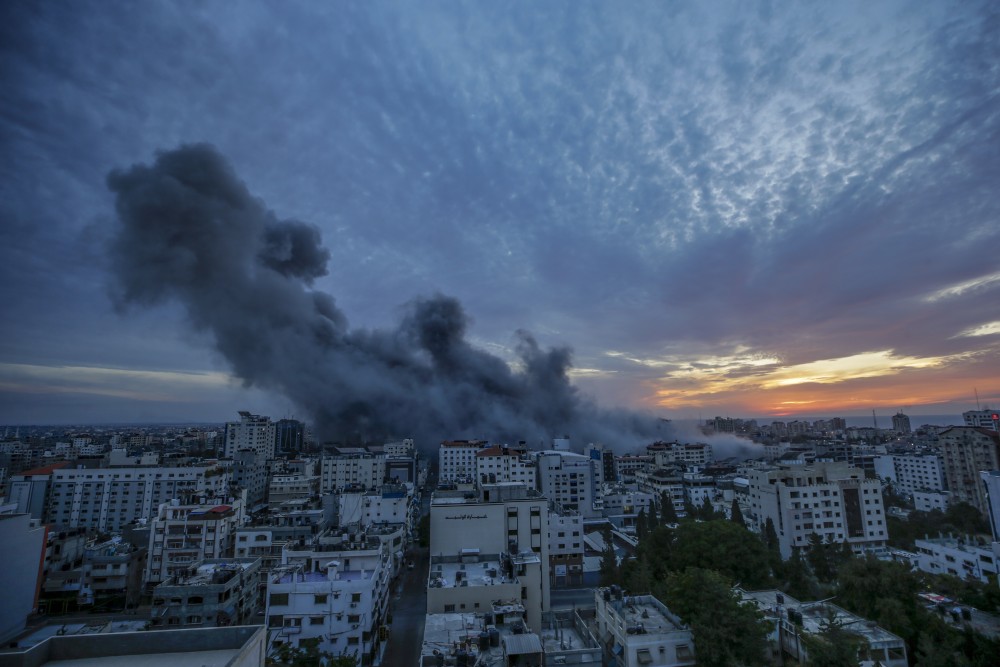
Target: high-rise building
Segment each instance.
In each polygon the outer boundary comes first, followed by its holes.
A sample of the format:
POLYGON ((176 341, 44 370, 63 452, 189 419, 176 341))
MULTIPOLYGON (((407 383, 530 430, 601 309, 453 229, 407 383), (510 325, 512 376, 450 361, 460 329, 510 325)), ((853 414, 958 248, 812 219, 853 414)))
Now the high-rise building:
POLYGON ((305 432, 305 427, 302 422, 292 419, 280 419, 274 424, 275 438, 275 452, 279 454, 301 452, 303 448, 305 432))
POLYGON ((251 414, 247 411, 240 411, 240 421, 226 423, 225 448, 225 457, 232 458, 237 451, 246 450, 253 450, 260 460, 273 459, 275 454, 275 425, 269 417, 251 414))
POLYGON ((965 502, 975 507, 986 516, 988 510, 985 490, 980 477, 979 472, 1000 469, 1000 433, 989 429, 974 427, 952 427, 939 433, 939 445, 943 456, 945 473, 952 503, 965 502))
POLYGON ((595 509, 595 501, 599 495, 596 487, 594 469, 599 463, 584 455, 562 451, 550 450, 537 453, 538 476, 538 487, 542 494, 562 507, 579 512, 585 519, 600 515, 595 509))
POLYGON ((981 471, 980 475, 984 488, 987 502, 989 519, 994 543, 1000 543, 1000 470, 992 470, 990 471, 981 471))
POLYGON ((883 548, 888 538, 880 482, 876 479, 866 479, 864 471, 841 463, 817 463, 808 465, 788 465, 772 469, 756 470, 749 473, 750 520, 762 531, 770 518, 778 535, 782 558, 790 558, 793 548, 808 548, 812 534, 817 534, 825 542, 848 542, 855 551, 883 548))
POLYGON ((907 494, 912 494, 919 490, 943 491, 945 487, 945 478, 941 456, 930 454, 903 454, 875 456, 874 461, 875 473, 881 478, 892 482, 894 490, 907 494))
POLYGON ((526 450, 500 446, 484 447, 476 452, 476 478, 479 483, 491 483, 514 482, 521 483, 531 488, 536 488, 536 469, 534 461, 528 454, 526 450))
POLYGON ((911 427, 910 418, 901 412, 899 412, 892 416, 892 428, 896 433, 903 434, 907 434, 911 433, 911 427))
POLYGON ((380 487, 386 477, 386 456, 382 453, 374 453, 362 448, 336 448, 324 454, 321 461, 321 494, 352 488, 372 489, 380 487))
POLYGON ((47 527, 40 525, 26 513, 0 513, 0 544, 3 550, 3 567, 0 571, 0 587, 3 591, 4 601, 0 608, 0 641, 6 642, 24 630, 28 616, 35 611, 37 605, 39 578, 44 557, 47 527))

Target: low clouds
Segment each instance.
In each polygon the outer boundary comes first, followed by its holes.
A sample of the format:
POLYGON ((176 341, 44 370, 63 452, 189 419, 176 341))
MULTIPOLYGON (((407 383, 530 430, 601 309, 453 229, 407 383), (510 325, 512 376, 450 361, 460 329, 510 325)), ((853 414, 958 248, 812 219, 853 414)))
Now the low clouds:
MULTIPOLYGON (((456 295, 473 317, 465 335, 479 347, 506 348, 505 360, 517 360, 515 329, 534 330, 543 346, 569 344, 585 374, 574 375, 579 386, 612 402, 653 404, 669 413, 673 404, 656 397, 696 389, 698 378, 606 356, 611 349, 633 359, 667 359, 725 382, 756 374, 760 367, 712 361, 721 358, 777 359, 787 367, 887 350, 902 359, 949 359, 906 380, 950 387, 978 384, 981 394, 998 394, 1000 343, 985 325, 996 319, 987 306, 1000 302, 998 272, 1000 135, 997 11, 991 3, 865 4, 782 7, 765 12, 737 4, 546 5, 520 9, 469 3, 422 3, 418 6, 206 5, 94 3, 4 6, 2 75, 7 93, 0 102, 3 275, 10 318, 1 329, 11 351, 3 361, 117 366, 122 358, 154 357, 159 368, 203 370, 202 341, 175 334, 176 312, 150 311, 118 322, 121 344, 108 347, 95 332, 109 319, 97 238, 81 248, 83 229, 108 229, 112 206, 101 176, 120 165, 146 161, 159 149, 205 140, 219 147, 255 194, 289 219, 315 224, 329 244, 329 255, 301 256, 316 245, 307 226, 271 238, 260 251, 272 266, 337 297, 336 313, 361 327, 393 328, 414 296, 442 292, 456 295), (136 328, 155 325, 172 334, 155 347, 136 328), (71 332, 57 333, 62 319, 76 323, 71 332)), ((723 407, 748 414, 762 407, 732 392, 723 407)), ((883 386, 889 403, 901 389, 883 386)))

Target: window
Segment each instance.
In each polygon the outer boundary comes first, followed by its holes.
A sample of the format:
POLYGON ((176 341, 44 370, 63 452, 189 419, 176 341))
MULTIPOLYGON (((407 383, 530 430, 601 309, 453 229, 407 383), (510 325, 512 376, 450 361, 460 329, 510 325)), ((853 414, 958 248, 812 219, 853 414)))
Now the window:
POLYGON ((324 625, 324 617, 320 616, 314 616, 309 618, 309 625, 324 625))
POLYGON ((314 597, 314 604, 326 604, 328 600, 328 594, 315 594, 314 597))
POLYGON ((288 606, 288 593, 271 593, 269 597, 269 604, 273 606, 288 606))
POLYGON ((352 593, 351 601, 354 602, 360 602, 361 600, 361 593, 355 592, 356 593, 352 593))
POLYGON ((353 615, 349 614, 348 617, 348 622, 351 623, 360 623, 360 615, 353 615))

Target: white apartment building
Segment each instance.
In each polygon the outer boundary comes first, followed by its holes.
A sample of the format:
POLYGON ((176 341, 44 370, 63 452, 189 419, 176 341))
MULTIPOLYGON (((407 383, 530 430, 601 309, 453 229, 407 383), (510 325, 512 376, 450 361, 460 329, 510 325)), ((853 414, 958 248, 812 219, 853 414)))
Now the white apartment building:
POLYGON ((387 546, 376 540, 363 543, 348 543, 342 547, 315 544, 301 551, 286 550, 285 563, 268 576, 266 617, 272 646, 288 643, 299 648, 307 640, 318 640, 318 650, 356 656, 360 665, 371 665, 379 654, 390 587, 391 561, 387 546))
POLYGON ((60 468, 52 470, 47 482, 45 522, 62 527, 78 527, 103 531, 118 531, 124 526, 140 519, 147 519, 155 515, 160 504, 188 493, 213 493, 224 496, 229 485, 229 477, 226 470, 216 465, 193 467, 180 467, 60 468))
POLYGON ((236 529, 243 525, 245 513, 245 490, 237 497, 198 497, 194 503, 183 504, 177 499, 161 504, 156 517, 150 523, 149 546, 144 584, 148 589, 184 572, 200 560, 229 558, 234 551, 236 529))
POLYGON ((665 469, 650 472, 644 471, 636 474, 636 482, 639 490, 653 494, 657 499, 661 514, 664 509, 659 502, 665 492, 672 503, 675 512, 680 518, 686 515, 685 505, 686 499, 685 489, 682 476, 665 469))
POLYGON ((934 454, 914 455, 901 455, 897 454, 877 456, 874 460, 875 472, 881 478, 892 482, 894 489, 910 496, 917 490, 941 491, 945 489, 945 479, 942 458, 934 454))
POLYGON ((701 507, 707 500, 711 503, 719 493, 714 477, 696 473, 683 473, 682 480, 686 500, 692 507, 701 507))
POLYGON ((360 448, 338 448, 335 453, 323 456, 321 464, 321 493, 337 492, 350 488, 361 488, 368 489, 380 487, 385 479, 386 471, 386 455, 376 454, 360 448))
POLYGON ((997 417, 1000 416, 1000 410, 992 410, 988 409, 963 412, 963 418, 966 426, 973 427, 986 428, 992 430, 996 430, 1000 421, 997 417))
POLYGON ((389 457, 404 458, 414 457, 415 451, 414 439, 403 439, 403 440, 384 443, 383 448, 384 453, 389 457))
POLYGON ((269 417, 256 415, 246 411, 240 411, 240 421, 226 423, 225 448, 225 456, 231 459, 238 450, 253 450, 260 461, 274 459, 275 451, 275 425, 269 417))
POLYGON ((913 498, 914 506, 917 511, 928 512, 935 510, 944 511, 949 507, 950 493, 946 491, 934 491, 918 490, 913 492, 913 498))
POLYGON ((294 473, 292 474, 274 474, 271 478, 268 490, 268 505, 273 508, 289 500, 306 499, 318 497, 320 492, 320 476, 294 473))
POLYGON ((661 467, 667 466, 677 463, 681 463, 691 466, 704 466, 712 462, 714 458, 712 447, 706 443, 665 443, 659 442, 647 447, 647 452, 654 456, 654 467, 661 467))
POLYGON ((609 588, 598 588, 595 592, 596 615, 595 619, 597 639, 604 645, 616 647, 612 664, 616 667, 678 667, 696 664, 694 640, 691 630, 659 600, 650 595, 627 596, 616 586, 609 588))
POLYGON ((936 539, 915 539, 916 565, 919 570, 936 574, 947 574, 968 580, 977 580, 985 584, 990 583, 990 577, 997 578, 1000 557, 990 548, 970 543, 966 540, 949 537, 936 539))
POLYGON ((616 470, 616 477, 618 481, 629 481, 637 478, 640 473, 651 471, 654 467, 654 463, 655 459, 654 455, 624 455, 616 458, 615 464, 616 470))
POLYGON ((25 629, 28 616, 35 612, 41 569, 44 557, 47 527, 40 525, 27 514, 17 512, 10 505, 0 508, 0 541, 2 545, 4 566, 0 572, 0 585, 3 591, 4 602, 0 606, 0 641, 6 642, 19 634, 25 629))
POLYGON ((476 454, 489 444, 485 441, 479 440, 455 440, 442 442, 439 448, 439 481, 443 483, 457 481, 464 481, 478 479, 477 461, 476 454))
POLYGON ((866 479, 862 469, 849 467, 846 463, 816 463, 809 465, 782 466, 776 469, 749 471, 750 518, 758 531, 763 531, 767 518, 771 519, 778 536, 782 558, 790 558, 793 547, 807 548, 814 532, 826 542, 848 542, 855 551, 884 547, 888 538, 880 482, 874 479, 866 479))
POLYGON ((431 558, 427 600, 427 613, 483 613, 491 610, 498 601, 509 602, 524 609, 526 622, 533 632, 541 632, 542 614, 550 608, 548 500, 520 484, 481 485, 479 498, 471 501, 459 492, 436 492, 430 506, 431 558))
POLYGON ((500 483, 509 482, 520 483, 531 488, 536 488, 536 468, 534 460, 529 456, 526 450, 499 446, 492 446, 480 449, 475 453, 476 467, 476 478, 479 483, 500 483))
POLYGON ((412 496, 407 485, 384 485, 378 489, 362 492, 347 492, 339 494, 338 525, 358 524, 364 528, 375 524, 394 523, 410 526, 412 496))
POLYGON ((538 487, 543 495, 562 507, 579 512, 585 519, 601 515, 595 508, 595 502, 598 497, 594 469, 600 463, 584 455, 561 451, 550 450, 537 453, 536 457, 537 463, 538 487))

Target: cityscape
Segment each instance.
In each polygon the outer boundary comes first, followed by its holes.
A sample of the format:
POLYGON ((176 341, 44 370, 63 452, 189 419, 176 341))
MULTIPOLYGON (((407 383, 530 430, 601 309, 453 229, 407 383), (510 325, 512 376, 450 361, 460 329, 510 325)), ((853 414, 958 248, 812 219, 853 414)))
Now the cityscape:
POLYGON ((144 664, 154 652, 190 665, 561 665, 842 664, 921 665, 938 655, 947 661, 990 664, 1000 643, 1000 416, 988 408, 964 412, 961 425, 917 425, 901 412, 883 426, 848 426, 844 418, 782 422, 716 417, 699 424, 697 440, 658 440, 630 451, 560 436, 538 446, 463 439, 424 444, 408 438, 346 443, 318 441, 307 423, 246 412, 225 424, 6 428, 1 446, 0 528, 5 557, 2 664, 101 658, 103 664, 144 664), (717 635, 717 623, 741 628, 736 638, 717 635), (902 608, 922 619, 915 627, 899 615, 902 608), (863 586, 887 587, 875 596, 863 586), (744 444, 733 457, 732 438, 744 444))
POLYGON ((0 12, 0 518, 0 667, 982 667, 1000 665, 1000 143, 1000 10, 995 0, 808 3, 686 1, 484 3, 465 0, 405 2, 218 0, 7 0, 0 12))

